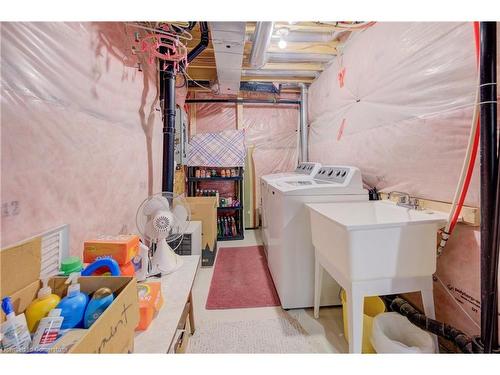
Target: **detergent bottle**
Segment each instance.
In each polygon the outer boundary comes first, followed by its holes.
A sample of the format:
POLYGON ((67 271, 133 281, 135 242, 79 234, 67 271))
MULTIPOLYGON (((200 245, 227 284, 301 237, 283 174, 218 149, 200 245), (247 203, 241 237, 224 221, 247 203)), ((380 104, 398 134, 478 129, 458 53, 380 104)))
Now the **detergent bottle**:
POLYGON ((32 333, 36 331, 39 321, 43 318, 47 316, 50 311, 57 306, 60 301, 60 297, 52 293, 52 289, 48 285, 47 280, 43 280, 43 287, 38 291, 37 298, 30 303, 25 312, 28 328, 32 333))
POLYGON ((83 320, 85 311, 88 301, 88 295, 80 291, 80 285, 78 282, 79 273, 72 273, 66 281, 66 284, 71 283, 71 284, 68 288, 66 298, 65 296, 56 307, 61 310, 60 316, 64 317, 61 328, 62 330, 74 328, 83 328, 83 320))
POLYGON ((109 306, 113 302, 114 298, 112 291, 108 288, 103 287, 95 291, 91 299, 86 308, 84 319, 84 328, 88 329, 102 314, 109 306))

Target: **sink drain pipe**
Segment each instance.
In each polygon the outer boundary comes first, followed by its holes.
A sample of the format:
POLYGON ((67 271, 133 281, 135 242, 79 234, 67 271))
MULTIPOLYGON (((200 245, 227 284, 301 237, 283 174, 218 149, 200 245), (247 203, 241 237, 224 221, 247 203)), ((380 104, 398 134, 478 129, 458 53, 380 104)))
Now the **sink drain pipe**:
POLYGON ((399 313, 408 318, 410 322, 422 329, 439 336, 451 342, 457 346, 462 353, 472 353, 471 343, 473 339, 463 332, 449 325, 427 317, 418 311, 404 299, 396 296, 395 298, 389 301, 391 310, 399 313))
POLYGON ((475 338, 475 351, 487 353, 498 351, 498 273, 499 251, 499 219, 500 191, 498 171, 497 120, 497 98, 496 75, 497 63, 496 59, 497 53, 496 22, 480 22, 480 176, 481 182, 480 199, 481 221, 480 227, 481 241, 480 265, 481 281, 481 338, 475 338))
MULTIPOLYGON (((162 191, 169 192, 173 192, 174 177, 175 171, 174 161, 175 119, 175 112, 176 108, 175 97, 175 85, 176 71, 171 63, 160 62, 160 76, 160 99, 163 104, 163 147, 162 170, 162 191)), ((188 64, 207 48, 209 41, 208 22, 199 22, 201 35, 199 44, 194 47, 188 54, 187 58, 188 64)), ((192 29, 195 25, 190 23, 189 27, 192 29)))

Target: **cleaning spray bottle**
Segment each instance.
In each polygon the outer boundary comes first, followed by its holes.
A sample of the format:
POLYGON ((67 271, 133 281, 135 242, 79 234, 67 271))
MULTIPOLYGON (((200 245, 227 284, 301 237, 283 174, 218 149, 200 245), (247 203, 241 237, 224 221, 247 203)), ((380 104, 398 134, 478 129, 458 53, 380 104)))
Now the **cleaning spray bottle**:
POLYGON ((80 291, 80 285, 78 282, 79 273, 72 273, 65 282, 66 284, 71 283, 71 284, 68 288, 66 297, 61 300, 57 306, 57 308, 62 310, 60 315, 64 318, 61 328, 62 330, 74 328, 83 328, 83 320, 85 311, 88 301, 88 295, 80 291))
POLYGON ((28 350, 31 343, 31 339, 29 331, 27 327, 25 316, 24 314, 15 315, 12 303, 10 297, 4 297, 2 301, 1 307, 6 316, 6 321, 1 325, 2 341, 1 339, 3 350, 6 352, 19 352, 26 353, 28 350))
POLYGON ((37 298, 30 303, 25 312, 28 328, 32 333, 36 331, 39 321, 43 318, 47 316, 50 311, 57 306, 60 301, 60 297, 57 295, 52 293, 52 289, 48 285, 48 281, 43 279, 43 287, 38 291, 37 298))

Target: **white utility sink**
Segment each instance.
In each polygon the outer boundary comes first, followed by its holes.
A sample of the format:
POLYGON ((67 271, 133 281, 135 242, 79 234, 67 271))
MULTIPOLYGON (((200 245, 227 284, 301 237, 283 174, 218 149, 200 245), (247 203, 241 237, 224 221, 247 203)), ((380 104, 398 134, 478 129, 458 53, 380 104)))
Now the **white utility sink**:
POLYGON ((369 201, 364 202, 309 204, 311 218, 312 240, 315 249, 327 260, 332 262, 337 270, 347 279, 352 281, 387 278, 414 277, 432 275, 436 269, 436 232, 440 226, 444 226, 448 218, 448 214, 432 211, 420 211, 399 206, 389 201, 369 201))
MULTIPOLYGON (((448 214, 431 211, 420 211, 399 206, 389 201, 367 201, 363 202, 307 204, 310 213, 312 240, 315 250, 315 280, 314 317, 319 318, 319 296, 321 295, 323 270, 325 270, 345 289, 347 296, 349 347, 350 353, 361 353, 363 329, 363 301, 366 296, 386 295, 420 291, 425 314, 430 318, 435 318, 432 275, 436 269, 437 228, 445 225, 448 218, 448 214)), ((433 338, 437 349, 437 337, 433 338)))

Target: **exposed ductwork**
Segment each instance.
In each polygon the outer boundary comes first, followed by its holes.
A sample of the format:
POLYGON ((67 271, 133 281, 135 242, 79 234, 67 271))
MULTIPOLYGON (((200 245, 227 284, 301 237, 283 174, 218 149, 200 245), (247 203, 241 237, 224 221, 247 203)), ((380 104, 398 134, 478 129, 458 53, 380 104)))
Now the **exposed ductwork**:
POLYGON ((257 70, 245 69, 241 71, 243 76, 260 76, 289 77, 308 77, 315 78, 319 75, 317 71, 305 70, 277 70, 273 69, 265 70, 257 70))
MULTIPOLYGON (((283 37, 287 42, 322 43, 320 42, 326 43, 331 42, 339 38, 345 31, 321 32, 307 32, 291 31, 283 37)), ((280 39, 280 35, 272 35, 272 39, 280 39)))
POLYGON ((273 32, 274 26, 274 22, 257 22, 253 38, 253 43, 249 61, 250 66, 253 68, 261 68, 266 62, 266 52, 270 44, 273 32))
POLYGON ((210 25, 212 41, 215 56, 219 89, 220 94, 228 94, 237 95, 239 91, 244 48, 245 30, 246 22, 211 22, 210 25))
POLYGON ((294 62, 329 62, 337 55, 331 54, 302 53, 286 52, 282 53, 274 52, 268 52, 267 54, 268 62, 275 62, 277 63, 281 62, 285 63, 294 62))

